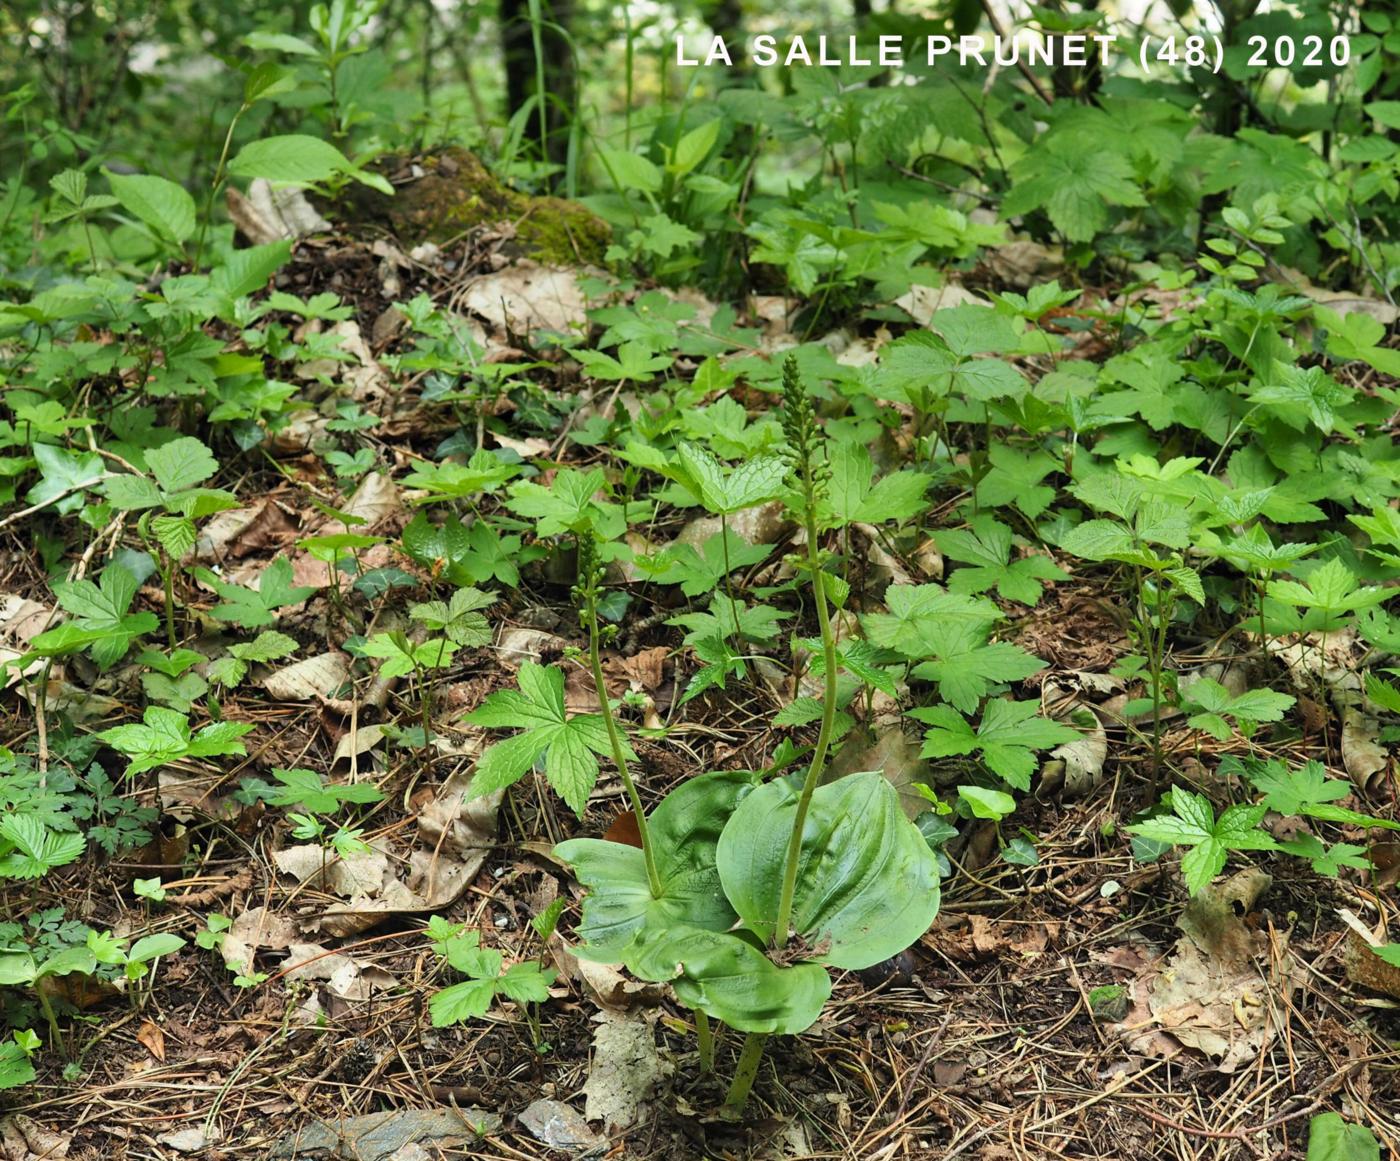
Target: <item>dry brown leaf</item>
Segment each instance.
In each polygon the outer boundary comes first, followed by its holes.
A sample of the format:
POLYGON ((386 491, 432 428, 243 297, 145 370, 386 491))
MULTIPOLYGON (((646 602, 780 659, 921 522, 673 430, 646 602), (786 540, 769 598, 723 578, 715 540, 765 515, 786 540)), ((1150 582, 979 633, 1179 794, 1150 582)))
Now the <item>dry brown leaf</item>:
POLYGON ((632 656, 624 658, 609 658, 605 664, 610 676, 617 673, 635 690, 643 692, 654 692, 664 681, 664 664, 671 650, 664 646, 657 646, 640 650, 632 656))
POLYGON ((849 774, 874 770, 881 771, 898 792, 901 806, 906 816, 912 819, 929 809, 929 801, 913 789, 914 784, 928 784, 929 768, 897 721, 877 731, 861 724, 851 732, 823 775, 822 782, 829 782, 849 774))
POLYGON ((236 917, 227 931, 219 949, 226 966, 242 974, 251 973, 255 954, 259 949, 285 950, 297 936, 297 929, 292 920, 262 907, 255 907, 236 917))
POLYGON ((377 896, 357 899, 350 904, 329 907, 320 918, 320 930, 336 937, 358 934, 393 914, 437 911, 450 905, 464 892, 475 877, 495 841, 496 816, 503 797, 503 790, 473 798, 469 796, 470 775, 465 769, 454 773, 439 789, 435 798, 419 810, 417 844, 408 856, 406 877, 401 878, 403 863, 392 862, 377 896))
POLYGON ((0 1121, 0 1148, 3 1152, 3 1161, 55 1161, 68 1157, 71 1144, 71 1134, 56 1133, 40 1125, 30 1117, 20 1113, 15 1113, 0 1121))
MULTIPOLYGON (((1095 728, 1074 741, 1060 745, 1050 752, 1048 763, 1042 773, 1042 785, 1047 784, 1051 763, 1057 762, 1062 765, 1058 772, 1063 778, 1062 793, 1071 797, 1081 796, 1088 793, 1102 783, 1108 751, 1108 741, 1104 724, 1097 714, 1093 714, 1095 728)), ((1056 715, 1069 720, 1063 713, 1056 715)))
POLYGON ((941 310, 966 305, 976 305, 990 308, 991 304, 957 283, 949 281, 943 287, 932 287, 920 285, 913 286, 904 294, 893 300, 893 304, 906 311, 920 326, 928 326, 935 313, 941 310))
POLYGON ((274 699, 281 701, 299 701, 334 697, 349 678, 349 657, 337 651, 319 654, 299 661, 268 674, 260 683, 274 699))
POLYGON ((145 1047, 156 1060, 163 1063, 166 1058, 165 1038, 163 1030, 157 1025, 148 1020, 143 1021, 136 1034, 137 1041, 145 1047))
POLYGON ((231 185, 226 190, 226 200, 229 216, 238 230, 252 245, 261 245, 282 240, 293 240, 308 234, 327 232, 332 227, 311 205, 302 189, 288 186, 274 186, 267 179, 257 178, 250 183, 246 195, 231 185))
POLYGON ((476 314, 501 333, 525 334, 541 329, 567 334, 587 325, 587 302, 578 285, 579 270, 539 266, 526 259, 499 271, 476 278, 463 289, 454 301, 454 305, 476 314))
POLYGON ((353 900, 377 895, 384 886, 389 870, 389 859, 384 852, 376 850, 339 856, 316 844, 299 844, 275 852, 273 858, 278 870, 293 877, 300 883, 308 883, 353 900))
MULTIPOLYGON (((30 640, 45 629, 53 612, 49 607, 13 594, 0 594, 0 664, 22 657, 30 640)), ((42 670, 45 663, 42 658, 37 658, 21 671, 6 666, 0 679, 0 688, 7 688, 24 677, 32 676, 42 670)))
POLYGON ((1380 726, 1377 720, 1364 714, 1361 707, 1348 697, 1341 709, 1342 728, 1340 746, 1344 767, 1355 785, 1360 788, 1366 788, 1376 775, 1386 770, 1389 764, 1389 752, 1379 741, 1380 726))
POLYGON ((567 644, 564 639, 553 634, 537 629, 513 626, 502 631, 496 646, 498 656, 503 665, 513 671, 518 669, 524 661, 539 662, 546 653, 554 654, 561 653, 567 644))
POLYGON ((673 1066, 662 1058, 657 1049, 652 1023, 644 1015, 603 1012, 594 1017, 598 1024, 593 1036, 589 1076, 582 1089, 585 1099, 584 1118, 592 1122, 601 1122, 607 1134, 629 1127, 640 1120, 657 1086, 670 1074, 673 1066))
POLYGON ((1286 999, 1299 986, 1302 976, 1287 949, 1287 932, 1271 934, 1249 928, 1241 918, 1271 881, 1268 875, 1252 868, 1196 895, 1178 923, 1184 932, 1170 957, 1133 983, 1134 1008, 1118 1027, 1132 1051, 1151 1056, 1170 1056, 1184 1048, 1195 1049, 1216 1060, 1220 1072, 1231 1073, 1255 1060, 1278 1033, 1287 1011, 1286 999))
POLYGON ((331 951, 318 944, 309 942, 293 942, 288 949, 288 954, 282 969, 286 978, 324 981, 330 993, 340 999, 355 1002, 367 1000, 373 993, 389 990, 398 984, 396 977, 380 967, 360 961, 343 952, 331 951))
POLYGON ((227 559, 238 559, 268 547, 282 548, 295 537, 297 530, 291 518, 276 501, 269 498, 248 507, 231 509, 217 513, 201 524, 195 550, 195 560, 221 562, 227 559))

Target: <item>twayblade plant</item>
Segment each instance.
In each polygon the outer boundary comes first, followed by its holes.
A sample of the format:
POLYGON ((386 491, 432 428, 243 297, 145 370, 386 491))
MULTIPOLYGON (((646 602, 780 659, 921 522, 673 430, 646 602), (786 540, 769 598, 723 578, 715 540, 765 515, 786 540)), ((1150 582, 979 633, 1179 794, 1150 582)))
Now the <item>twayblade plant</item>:
POLYGON ((801 1033, 817 1019, 832 987, 826 968, 865 969, 905 949, 925 932, 939 909, 937 860, 917 827, 904 816, 894 789, 879 772, 862 772, 820 785, 833 732, 839 662, 828 607, 834 582, 823 569, 818 511, 826 481, 824 451, 812 408, 791 358, 784 368, 784 430, 788 447, 788 503, 807 532, 804 563, 818 622, 824 666, 821 726, 803 776, 762 781, 760 774, 740 770, 702 773, 669 793, 647 817, 625 760, 625 743, 606 701, 597 650, 596 592, 601 576, 582 536, 580 598, 590 637, 590 660, 620 773, 637 812, 641 848, 591 838, 569 839, 555 849, 590 890, 582 908, 580 956, 623 965, 641 979, 671 983, 680 1002, 695 1011, 702 1065, 712 1060, 711 1018, 747 1034, 727 1098, 730 1108, 743 1107, 756 1077, 767 1035, 801 1033))

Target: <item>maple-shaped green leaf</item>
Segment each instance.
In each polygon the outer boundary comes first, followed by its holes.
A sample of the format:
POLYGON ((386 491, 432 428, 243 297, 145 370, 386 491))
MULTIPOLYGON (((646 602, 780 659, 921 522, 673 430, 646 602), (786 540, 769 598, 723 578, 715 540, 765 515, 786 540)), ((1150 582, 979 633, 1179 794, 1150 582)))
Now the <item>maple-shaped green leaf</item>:
POLYGON ((1248 397, 1251 402, 1270 405, 1270 413, 1301 432, 1309 423, 1325 434, 1331 434, 1335 431, 1351 436, 1355 434, 1339 417, 1339 412, 1355 399, 1355 389, 1344 386, 1328 375, 1322 366, 1299 367, 1275 362, 1271 377, 1274 382, 1256 387, 1248 397))
POLYGON ((1279 602, 1309 610, 1302 623, 1303 631, 1328 632, 1344 627, 1347 614, 1370 608, 1387 600, 1394 590, 1373 586, 1360 586, 1356 577, 1341 559, 1333 558, 1317 566, 1307 575, 1305 584, 1290 580, 1269 581, 1266 587, 1267 596, 1279 602))
POLYGON ((678 467, 677 477, 708 511, 716 515, 728 515, 772 500, 782 493, 787 473, 787 462, 776 454, 756 456, 728 469, 704 447, 683 441, 677 450, 678 467))
POLYGON ((1281 721, 1284 714, 1296 701, 1293 696, 1269 690, 1247 690, 1238 696, 1232 695, 1226 687, 1211 678, 1201 678, 1182 691, 1181 698, 1185 709, 1192 712, 1187 725, 1206 732, 1221 741, 1229 741, 1234 734, 1226 718, 1234 718, 1248 737, 1257 723, 1281 721))
POLYGON ((654 557, 638 558, 634 563, 656 583, 666 585, 680 585, 683 594, 692 597, 719 589, 729 573, 747 568, 766 559, 772 553, 772 545, 752 545, 732 530, 726 529, 707 538, 698 552, 690 543, 676 542, 654 557))
POLYGON ((1287 568, 1319 548, 1317 544, 1290 542, 1275 544, 1262 524, 1253 523, 1243 532, 1213 550, 1220 556, 1243 571, 1254 571, 1266 576, 1273 571, 1287 568))
POLYGON ((1147 203, 1135 182, 1132 163, 1120 153, 1087 149, 1072 133, 1050 134, 1040 140, 1011 167, 1012 184, 1003 199, 1001 210, 1003 217, 1018 216, 1043 207, 1057 229, 1071 242, 1088 242, 1109 224, 1108 206, 1141 207, 1147 203))
POLYGON ((1205 797, 1178 787, 1170 791, 1168 798, 1172 813, 1148 819, 1127 828, 1129 832, 1158 842, 1190 848, 1182 859, 1182 870, 1189 893, 1196 895, 1224 868, 1229 852, 1236 850, 1276 850, 1275 839, 1258 828, 1268 808, 1264 805, 1237 804, 1230 807, 1217 819, 1210 803, 1205 797))
POLYGON ((9 812, 0 821, 0 839, 8 849, 0 857, 0 877, 23 879, 38 878, 56 867, 71 863, 83 854, 87 842, 82 834, 52 830, 41 820, 31 815, 9 812))
POLYGON ((151 612, 129 613, 129 609, 138 588, 136 577, 121 564, 108 564, 96 584, 88 580, 56 583, 54 587, 60 606, 74 615, 71 624, 38 635, 30 641, 30 648, 40 653, 49 646, 62 647, 65 631, 71 628, 79 632, 71 639, 79 646, 90 645, 93 657, 101 668, 106 669, 126 655, 134 638, 158 628, 158 618, 151 612))
POLYGON ((291 583, 293 573, 291 561, 279 555, 260 573, 257 590, 224 581, 209 569, 195 569, 195 576, 216 591, 223 601, 212 609, 210 614, 216 619, 251 629, 274 623, 278 609, 302 603, 317 590, 312 586, 295 586, 291 583))
POLYGON ((280 785, 268 796, 267 801, 273 806, 299 806, 305 811, 322 814, 334 813, 343 803, 368 804, 382 801, 384 796, 377 786, 370 782, 343 784, 327 784, 319 773, 303 768, 286 769, 276 768, 271 772, 280 785))
POLYGON ((1400 567, 1400 511, 1385 505, 1375 507, 1368 515, 1349 515, 1348 519, 1365 533, 1371 541, 1369 552, 1389 565, 1400 567))
POLYGON ((522 778, 543 755, 546 778, 574 812, 581 818, 600 771, 596 755, 611 754, 605 722, 600 714, 566 714, 563 670, 525 661, 517 676, 519 691, 499 690, 489 695, 481 706, 464 718, 467 723, 489 729, 516 729, 523 731, 486 749, 478 762, 471 786, 474 797, 507 787, 522 778))
POLYGON ((1300 858, 1307 859, 1315 873, 1335 878, 1343 867, 1361 870, 1372 870, 1374 865, 1366 856, 1368 847, 1342 842, 1326 845, 1314 835, 1307 833, 1299 833, 1296 838, 1279 843, 1279 849, 1300 858))
POLYGON ((638 342, 627 342, 620 346, 616 357, 597 351, 582 349, 575 350, 573 354, 591 378, 615 382, 627 381, 638 382, 651 380, 657 372, 663 371, 673 363, 673 356, 656 354, 650 347, 638 342))
POLYGON ((1263 796, 1262 803, 1269 809, 1285 816, 1308 817, 1339 824, 1400 829, 1400 823, 1368 815, 1336 805, 1336 801, 1354 792, 1349 781, 1328 779, 1326 768, 1317 760, 1310 760, 1295 770, 1279 759, 1241 759, 1231 755, 1221 760, 1221 775, 1243 775, 1263 796))
POLYGON ((494 978, 465 980, 435 992, 429 999, 430 1020, 434 1027, 444 1027, 483 1016, 489 1009, 495 997, 497 986, 494 978))
POLYGON ((1025 679, 1045 667, 1043 662, 1015 645, 1005 642, 988 643, 987 628, 974 622, 949 620, 931 620, 920 627, 919 641, 934 658, 914 666, 912 677, 936 683, 941 697, 964 713, 972 713, 994 685, 1005 685, 1025 679))
POLYGON ((989 469, 976 486, 977 504, 986 507, 1014 506, 1031 519, 1036 519, 1055 501, 1056 489, 1042 483, 1045 477, 1064 465, 1044 450, 1026 451, 996 442, 988 451, 989 469))
POLYGON ((625 526, 620 508, 616 505, 596 498, 596 494, 607 489, 606 478, 602 470, 595 468, 585 473, 569 469, 559 470, 548 487, 529 481, 517 481, 511 488, 508 506, 517 514, 535 521, 539 536, 551 536, 594 529, 604 541, 619 537, 625 526))
POLYGON ((750 606, 741 600, 732 600, 724 593, 716 593, 711 599, 708 612, 697 612, 678 615, 667 620, 667 624, 678 625, 688 630, 683 643, 692 646, 703 640, 713 638, 726 638, 736 632, 742 637, 763 643, 776 639, 782 621, 790 617, 790 613, 765 605, 750 606))
POLYGON ((896 650, 903 656, 917 660, 935 652, 927 633, 947 631, 933 628, 953 622, 961 622, 987 629, 1002 618, 1001 612, 994 603, 985 598, 949 592, 937 584, 893 585, 886 590, 884 599, 888 612, 862 614, 860 619, 868 642, 878 647, 896 650))
POLYGON ((126 774, 132 775, 187 757, 207 757, 246 754, 246 749, 239 739, 255 728, 252 724, 223 721, 209 724, 193 732, 186 715, 164 707, 147 706, 141 723, 129 723, 100 732, 97 736, 130 759, 126 774))
POLYGON ((918 708, 908 711, 910 716, 932 727, 926 733, 921 756, 934 758, 980 753, 987 767, 1016 789, 1028 791, 1036 763, 1034 752, 1076 740, 1081 736, 1076 730, 1040 716, 1038 702, 1019 702, 1003 699, 991 699, 984 708, 981 722, 975 730, 958 710, 948 705, 918 708))
POLYGON ((493 636, 489 623, 479 610, 489 607, 495 603, 496 597, 473 587, 464 587, 455 591, 449 601, 433 601, 416 604, 409 610, 411 619, 443 634, 456 646, 478 647, 490 644, 493 636))
POLYGON ((935 541, 945 557, 973 566, 955 570, 948 581, 949 591, 960 593, 980 593, 994 587, 1003 598, 1034 606, 1044 592, 1040 581, 1048 580, 1061 581, 1069 578, 1047 555, 1032 554, 1011 562, 1012 533, 1010 528, 989 515, 980 515, 971 521, 968 529, 941 530, 935 533, 935 541))
POLYGON ((889 521, 902 522, 927 510, 924 496, 933 477, 915 470, 889 473, 873 484, 874 466, 865 445, 849 441, 833 444, 829 451, 831 474, 826 494, 836 520, 823 522, 837 527, 856 522, 879 524, 889 521))
POLYGON ((462 498, 473 496, 483 492, 490 493, 519 473, 519 466, 502 462, 492 451, 482 449, 475 452, 466 465, 448 461, 437 463, 422 462, 402 480, 406 488, 423 489, 433 494, 420 502, 427 502, 440 495, 462 498))
POLYGON ((35 443, 32 448, 32 454, 42 477, 26 494, 27 501, 32 505, 51 504, 58 513, 74 512, 83 507, 85 500, 81 490, 101 484, 106 474, 101 457, 95 454, 78 454, 48 443, 35 443))
POLYGON ((418 670, 429 670, 447 667, 459 646, 453 641, 442 639, 413 642, 401 631, 377 633, 368 638, 361 648, 364 656, 383 659, 379 671, 381 677, 386 678, 405 676, 418 670))

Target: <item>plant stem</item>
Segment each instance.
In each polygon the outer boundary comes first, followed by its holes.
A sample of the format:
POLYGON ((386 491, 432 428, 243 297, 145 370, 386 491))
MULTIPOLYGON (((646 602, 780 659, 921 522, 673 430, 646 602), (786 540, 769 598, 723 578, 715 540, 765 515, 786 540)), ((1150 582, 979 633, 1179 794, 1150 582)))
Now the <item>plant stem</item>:
POLYGON ((590 585, 585 597, 589 634, 589 661, 614 761, 632 804, 638 828, 649 884, 653 898, 660 898, 662 887, 649 834, 642 801, 628 767, 622 741, 607 694, 600 656, 596 593, 590 585))
POLYGON ((806 819, 812 797, 824 765, 833 730, 837 692, 837 667, 836 647, 830 621, 820 560, 814 487, 809 472, 803 483, 808 560, 824 657, 823 709, 819 734, 798 801, 788 845, 773 939, 776 948, 782 948, 787 941, 806 819))
POLYGON ((751 1032, 747 1034, 725 1102, 727 1108, 741 1109, 746 1103, 759 1069, 768 1034, 751 1032))
POLYGON ((708 1016, 705 1012, 697 1008, 694 1012, 700 1064, 702 1071, 708 1073, 713 1071, 715 1046, 713 1034, 708 1016))
POLYGON ((739 614, 733 592, 729 554, 727 516, 721 512, 721 536, 723 565, 725 572, 725 589, 729 600, 735 636, 735 641, 737 645, 742 632, 739 620, 739 614))
POLYGON ((234 131, 240 119, 250 106, 244 102, 232 119, 225 136, 213 179, 206 197, 205 210, 197 239, 192 269, 197 274, 199 267, 212 213, 214 199, 222 182, 234 131))
POLYGON ((177 641, 175 629, 175 608, 173 588, 174 563, 162 549, 164 601, 164 608, 168 642, 169 647, 172 652, 177 648, 177 641))

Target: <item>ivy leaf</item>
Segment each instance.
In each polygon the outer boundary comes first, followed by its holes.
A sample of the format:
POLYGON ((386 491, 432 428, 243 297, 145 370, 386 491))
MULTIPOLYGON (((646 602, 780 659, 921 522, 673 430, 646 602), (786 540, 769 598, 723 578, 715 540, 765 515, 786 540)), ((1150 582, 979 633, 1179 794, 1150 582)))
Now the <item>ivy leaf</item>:
MULTIPOLYGON (((487 748, 480 758, 471 784, 474 797, 510 786, 526 774, 543 755, 547 780, 580 818, 600 772, 596 755, 611 754, 608 734, 601 714, 568 715, 565 710, 563 670, 525 661, 518 674, 519 691, 499 690, 490 694, 482 705, 463 719, 468 723, 490 729, 518 729, 523 732, 487 748)), ((623 741, 625 756, 633 757, 623 741)))
POLYGON ((286 557, 278 556, 260 573, 257 590, 224 581, 209 569, 195 569, 195 577, 211 587, 223 598, 223 602, 212 609, 211 614, 215 619, 239 625, 246 628, 255 628, 273 624, 277 610, 302 603, 317 590, 313 587, 292 585, 292 564, 286 557))
POLYGON ((1086 150, 1072 134, 1051 134, 1041 140, 1011 167, 1011 185, 1000 207, 1004 216, 1019 216, 1043 207, 1057 229, 1071 242, 1088 242, 1108 225, 1108 206, 1140 207, 1147 203, 1133 179, 1133 168, 1126 156, 1102 150, 1086 150))
POLYGON ((383 659, 379 671, 381 677, 386 678, 405 676, 418 670, 430 670, 446 667, 459 646, 450 640, 435 639, 414 643, 401 631, 375 633, 360 647, 364 656, 383 659))
POLYGON ((693 443, 682 442, 677 451, 682 481, 708 511, 716 515, 729 515, 774 499, 782 493, 787 472, 787 462, 777 455, 762 455, 751 458, 728 470, 709 451, 693 443))
POLYGON ((1248 690, 1235 697, 1226 687, 1211 678, 1201 678, 1182 691, 1182 700, 1185 708, 1201 710, 1188 718, 1188 725, 1206 732, 1221 741, 1229 741, 1234 734, 1225 719, 1233 716, 1244 728, 1247 736, 1252 732, 1254 724, 1281 721, 1285 711, 1295 704, 1296 699, 1289 695, 1269 690, 1248 690))
POLYGON ((327 785, 319 773, 303 768, 285 769, 276 767, 272 772, 274 778, 282 785, 274 790, 267 800, 271 805, 283 807, 300 806, 304 811, 320 814, 334 813, 344 803, 369 804, 382 801, 385 795, 371 782, 327 785))
POLYGON ((880 524, 889 521, 903 521, 923 512, 926 508, 924 497, 933 477, 917 471, 900 471, 888 474, 872 486, 874 466, 865 445, 847 441, 834 444, 830 452, 831 479, 827 488, 837 527, 854 522, 880 524))
POLYGON ((935 533, 935 541, 944 556, 974 567, 956 569, 948 580, 949 591, 960 593, 981 593, 994 586, 1003 598, 1032 606, 1038 603, 1043 591, 1041 580, 1066 580, 1069 576, 1044 554, 1033 554, 1011 562, 1012 533, 1010 528, 987 514, 973 518, 967 530, 942 530, 935 533))
POLYGON ((0 820, 0 836, 11 848, 0 860, 0 876, 21 879, 38 878, 56 867, 71 863, 83 854, 87 843, 84 836, 77 833, 51 831, 40 819, 29 815, 10 813, 0 820))
POLYGON ((1258 828, 1268 806, 1239 804, 1227 808, 1218 820, 1210 803, 1205 797, 1181 788, 1175 788, 1167 795, 1172 814, 1158 816, 1127 827, 1129 832, 1159 842, 1190 848, 1182 860, 1182 870, 1188 890, 1193 895, 1199 893, 1224 868, 1229 852, 1235 850, 1274 850, 1278 847, 1274 839, 1258 828))
POLYGON ((1076 740, 1081 736, 1072 728, 1039 716, 1039 704, 1033 701, 1017 702, 1004 699, 993 699, 987 703, 976 731, 954 707, 945 705, 908 710, 910 716, 933 727, 926 732, 921 757, 943 757, 980 752, 987 766, 1015 789, 1027 791, 1036 765, 1034 752, 1076 740))

